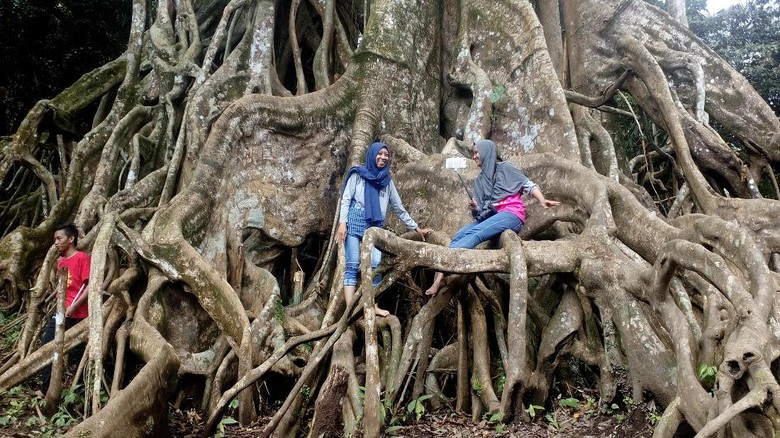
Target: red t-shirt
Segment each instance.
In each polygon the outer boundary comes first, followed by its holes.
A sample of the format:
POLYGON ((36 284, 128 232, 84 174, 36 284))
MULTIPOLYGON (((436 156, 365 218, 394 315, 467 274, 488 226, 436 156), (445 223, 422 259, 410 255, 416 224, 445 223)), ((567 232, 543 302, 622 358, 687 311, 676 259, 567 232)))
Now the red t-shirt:
MULTIPOLYGON (((90 266, 90 258, 85 252, 77 251, 75 254, 67 258, 63 257, 59 259, 57 267, 59 268, 63 267, 68 268, 68 274, 66 292, 66 309, 79 297, 87 293, 86 283, 89 278, 90 266)), ((88 317, 88 310, 87 301, 84 301, 82 305, 71 313, 70 318, 82 319, 88 317)))

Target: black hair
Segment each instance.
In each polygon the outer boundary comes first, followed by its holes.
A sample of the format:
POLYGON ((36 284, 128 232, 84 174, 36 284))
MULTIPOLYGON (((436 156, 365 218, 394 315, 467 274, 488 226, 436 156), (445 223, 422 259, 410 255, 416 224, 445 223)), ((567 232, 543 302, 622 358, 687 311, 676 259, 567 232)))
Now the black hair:
POLYGON ((79 233, 77 228, 75 224, 71 223, 64 223, 59 225, 55 228, 54 232, 61 230, 69 237, 73 237, 73 245, 77 247, 78 241, 78 237, 79 233))

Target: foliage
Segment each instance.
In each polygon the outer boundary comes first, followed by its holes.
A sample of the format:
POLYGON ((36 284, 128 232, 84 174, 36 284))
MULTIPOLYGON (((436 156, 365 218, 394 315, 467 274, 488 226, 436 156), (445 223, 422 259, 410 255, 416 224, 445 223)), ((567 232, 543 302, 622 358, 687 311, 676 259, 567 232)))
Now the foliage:
POLYGON ((0 413, 0 427, 11 428, 23 426, 29 429, 37 436, 45 438, 60 436, 81 420, 81 409, 84 403, 80 385, 73 389, 67 387, 63 389, 57 412, 47 420, 38 415, 37 411, 43 406, 44 402, 40 397, 27 395, 25 386, 17 386, 8 390, 0 389, 0 397, 3 401, 4 408, 0 413))
POLYGON ((274 317, 279 324, 283 326, 285 317, 284 305, 281 298, 277 297, 275 301, 274 312, 274 317))
MULTIPOLYGON (((212 436, 215 438, 223 438, 225 435, 225 427, 228 426, 238 424, 237 420, 231 416, 226 415, 220 420, 216 427, 216 433, 212 436)), ((239 404, 238 400, 235 399, 230 402, 229 407, 230 411, 235 411, 239 404)))
POLYGON ((560 425, 557 418, 557 414, 554 412, 550 412, 545 415, 545 419, 553 429, 557 431, 560 429, 560 425))
POLYGON ((691 21, 690 27, 705 43, 722 57, 747 79, 760 95, 765 98, 776 114, 780 114, 780 0, 750 0, 745 4, 731 6, 711 17, 691 21))
POLYGON ((698 378, 702 385, 708 388, 712 388, 715 382, 715 378, 717 374, 717 367, 713 365, 703 364, 698 367, 697 374, 698 378))
POLYGON ((4 312, 0 311, 0 337, 0 352, 6 352, 13 349, 21 333, 24 321, 24 318, 19 318, 19 313, 13 313, 7 316, 4 312))
POLYGON ((525 410, 525 411, 532 419, 536 417, 537 411, 543 411, 545 407, 537 405, 531 404, 525 410))
POLYGON ((482 392, 484 391, 484 385, 479 381, 475 379, 472 382, 472 389, 477 396, 481 396, 482 392))
POLYGON ((407 407, 407 412, 414 415, 416 421, 419 421, 426 411, 423 402, 433 397, 429 394, 420 396, 416 399, 411 401, 407 407))
POLYGON ((39 0, 0 0, 0 57, 3 61, 3 67, 0 71, 0 135, 8 135, 14 131, 26 112, 39 99, 50 98, 73 82, 81 75, 119 55, 126 46, 131 10, 129 0, 74 0, 56 3, 39 0))
POLYGON ((575 398, 570 398, 572 397, 568 398, 567 398, 559 400, 559 405, 562 407, 569 408, 578 409, 580 405, 578 400, 575 398))

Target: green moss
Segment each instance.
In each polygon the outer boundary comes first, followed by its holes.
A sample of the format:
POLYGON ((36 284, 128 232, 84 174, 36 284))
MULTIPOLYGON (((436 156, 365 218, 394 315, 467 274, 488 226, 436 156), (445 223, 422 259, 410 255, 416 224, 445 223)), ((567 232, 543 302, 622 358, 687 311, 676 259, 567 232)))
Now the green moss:
POLYGON ((284 306, 281 299, 277 296, 275 303, 274 312, 274 316, 276 320, 280 325, 284 325, 285 317, 284 306))
POLYGON ((84 75, 72 85, 67 88, 52 100, 51 104, 56 110, 58 117, 65 118, 69 118, 70 113, 82 108, 105 93, 115 85, 119 83, 124 75, 127 65, 127 60, 123 57, 90 72, 84 75))

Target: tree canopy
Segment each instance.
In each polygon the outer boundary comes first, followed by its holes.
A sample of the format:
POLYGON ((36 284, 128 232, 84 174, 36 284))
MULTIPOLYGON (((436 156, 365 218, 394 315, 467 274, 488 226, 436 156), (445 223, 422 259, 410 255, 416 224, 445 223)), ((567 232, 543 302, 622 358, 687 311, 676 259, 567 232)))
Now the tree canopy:
POLYGON ((705 41, 709 47, 730 63, 739 72, 747 78, 756 90, 765 98, 776 114, 780 114, 780 3, 776 0, 750 0, 746 3, 735 5, 725 9, 712 16, 702 17, 691 21, 691 29, 705 41))
POLYGON ((39 99, 50 98, 85 73, 115 57, 123 51, 127 44, 126 36, 129 30, 130 0, 110 0, 106 1, 82 0, 55 2, 36 0, 0 0, 0 56, 3 66, 0 70, 0 136, 9 135, 15 131, 28 109, 39 99))

